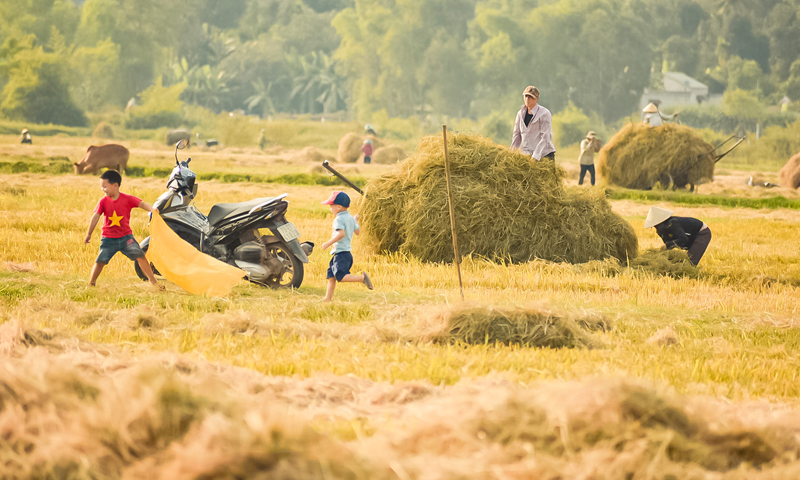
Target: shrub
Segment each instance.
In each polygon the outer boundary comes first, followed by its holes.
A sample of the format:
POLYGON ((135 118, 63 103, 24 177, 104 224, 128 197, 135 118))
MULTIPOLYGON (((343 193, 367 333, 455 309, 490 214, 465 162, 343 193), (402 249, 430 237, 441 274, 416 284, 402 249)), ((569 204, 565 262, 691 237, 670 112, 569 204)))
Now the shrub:
POLYGON ((132 129, 152 129, 162 127, 175 127, 183 121, 181 113, 183 104, 179 98, 186 86, 185 82, 168 87, 163 87, 161 76, 156 83, 140 94, 141 105, 131 108, 125 122, 126 127, 132 129))
POLYGON ((563 147, 571 145, 580 142, 591 128, 589 117, 579 108, 570 101, 565 109, 554 115, 552 120, 554 137, 558 146, 563 147))

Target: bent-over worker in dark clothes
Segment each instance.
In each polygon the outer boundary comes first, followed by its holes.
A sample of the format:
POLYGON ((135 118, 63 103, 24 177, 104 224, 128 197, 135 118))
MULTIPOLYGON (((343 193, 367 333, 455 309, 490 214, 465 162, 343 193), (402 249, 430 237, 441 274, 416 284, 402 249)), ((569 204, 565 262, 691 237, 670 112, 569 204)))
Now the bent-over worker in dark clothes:
POLYGON ((656 231, 664 242, 667 249, 678 248, 686 250, 693 265, 697 265, 703 256, 711 240, 711 231, 705 223, 700 220, 690 217, 680 217, 672 216, 673 212, 669 210, 657 207, 651 207, 645 222, 645 228, 655 227, 656 231))

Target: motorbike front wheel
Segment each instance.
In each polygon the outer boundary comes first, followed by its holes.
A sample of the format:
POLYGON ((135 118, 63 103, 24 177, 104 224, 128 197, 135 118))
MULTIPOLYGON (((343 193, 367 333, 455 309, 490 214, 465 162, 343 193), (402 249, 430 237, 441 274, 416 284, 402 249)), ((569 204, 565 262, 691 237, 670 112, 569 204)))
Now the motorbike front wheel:
MULTIPOLYGON (((145 274, 142 270, 138 262, 139 261, 134 261, 134 268, 137 275, 141 280, 145 281, 149 280, 145 274)), ((150 265, 154 275, 161 275, 151 261, 150 265)), ((149 244, 143 248, 144 253, 146 254, 148 249, 149 244)))
POLYGON ((266 281, 261 284, 274 289, 285 288, 299 288, 302 283, 304 275, 304 264, 294 255, 286 244, 281 242, 280 244, 275 244, 267 245, 267 254, 263 262, 264 266, 271 271, 279 270, 280 273, 270 276, 266 281))

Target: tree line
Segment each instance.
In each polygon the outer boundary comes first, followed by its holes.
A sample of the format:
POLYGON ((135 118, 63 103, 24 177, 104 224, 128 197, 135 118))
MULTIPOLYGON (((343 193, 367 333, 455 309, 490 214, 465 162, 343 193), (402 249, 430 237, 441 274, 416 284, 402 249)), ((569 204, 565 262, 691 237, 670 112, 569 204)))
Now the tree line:
MULTIPOLYGON (((635 112, 642 89, 660 84, 662 71, 681 71, 709 85, 713 94, 737 90, 774 105, 784 96, 800 102, 800 0, 431 0, 91 0, 0 0, 0 117, 69 125, 86 125, 86 112, 118 111, 136 102, 168 103, 169 91, 184 105, 195 105, 216 112, 241 110, 264 117, 279 113, 311 114, 345 111, 362 120, 383 109, 391 117, 423 117, 433 115, 478 119, 519 108, 521 89, 532 83, 542 90, 542 103, 555 112, 575 107, 608 123, 635 112)), ((174 117, 156 115, 155 124, 175 122, 174 117)), ((139 126, 154 126, 151 119, 139 126)))

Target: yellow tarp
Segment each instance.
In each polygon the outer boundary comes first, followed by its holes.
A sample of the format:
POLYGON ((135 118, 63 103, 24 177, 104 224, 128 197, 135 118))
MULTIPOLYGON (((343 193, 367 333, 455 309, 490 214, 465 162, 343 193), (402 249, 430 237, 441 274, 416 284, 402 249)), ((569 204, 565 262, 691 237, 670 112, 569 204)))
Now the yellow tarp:
POLYGON ((150 242, 147 257, 164 277, 191 293, 198 295, 204 294, 214 297, 223 296, 229 293, 233 286, 244 276, 245 272, 202 253, 178 236, 164 221, 158 212, 154 210, 152 220, 150 224, 150 242))

